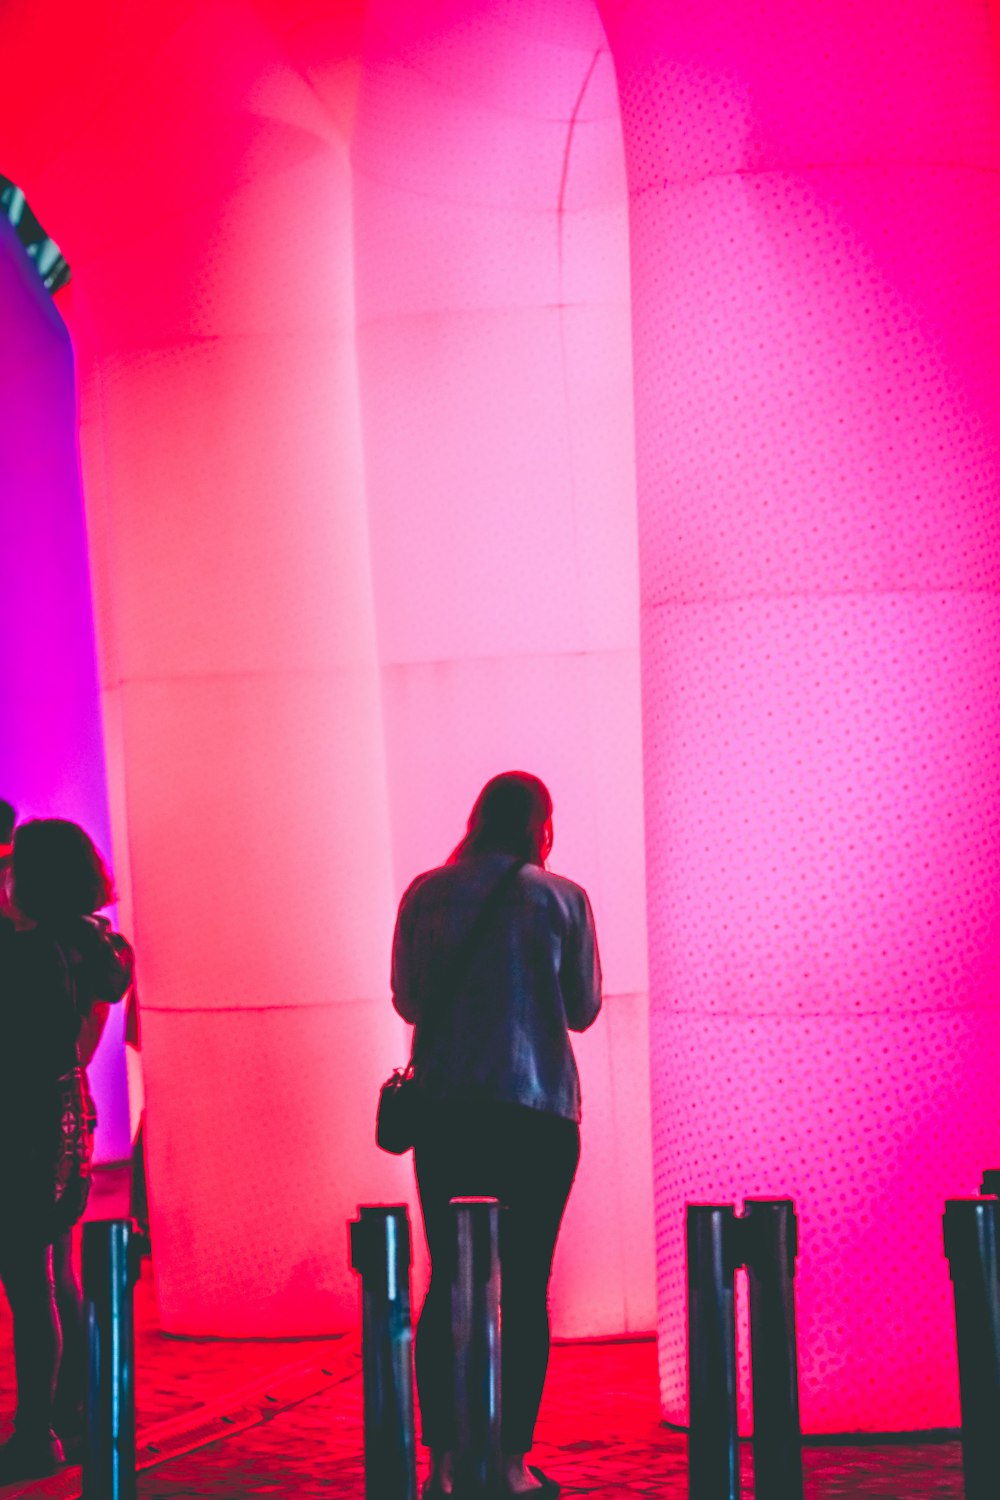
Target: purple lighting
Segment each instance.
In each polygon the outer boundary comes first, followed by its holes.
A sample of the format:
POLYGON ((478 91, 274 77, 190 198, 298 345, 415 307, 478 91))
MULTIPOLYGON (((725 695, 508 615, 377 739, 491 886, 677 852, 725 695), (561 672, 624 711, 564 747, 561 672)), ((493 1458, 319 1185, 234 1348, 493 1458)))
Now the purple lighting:
MULTIPOLYGON (((0 346, 0 535, 3 539, 4 646, 0 666, 0 794, 15 803, 20 817, 63 816, 83 823, 103 851, 110 855, 104 760, 84 520, 77 459, 73 352, 65 324, 10 225, 0 218, 0 303, 4 310, 4 336, 0 346)), ((106 1036, 90 1072, 101 1116, 96 1150, 100 1159, 122 1159, 129 1154, 129 1133, 119 1010, 113 1011, 106 1036)))

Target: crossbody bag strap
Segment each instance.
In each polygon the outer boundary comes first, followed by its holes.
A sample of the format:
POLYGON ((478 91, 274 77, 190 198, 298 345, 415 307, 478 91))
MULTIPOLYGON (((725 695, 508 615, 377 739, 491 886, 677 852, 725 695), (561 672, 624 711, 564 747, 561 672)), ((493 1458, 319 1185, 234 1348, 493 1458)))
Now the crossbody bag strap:
POLYGON ((413 1068, 419 1053, 425 1051, 428 1045, 428 1035, 440 1030, 453 1005, 460 984, 504 896, 528 861, 518 858, 497 880, 480 907, 472 924, 462 941, 436 997, 435 1003, 414 1029, 409 1068, 413 1068))

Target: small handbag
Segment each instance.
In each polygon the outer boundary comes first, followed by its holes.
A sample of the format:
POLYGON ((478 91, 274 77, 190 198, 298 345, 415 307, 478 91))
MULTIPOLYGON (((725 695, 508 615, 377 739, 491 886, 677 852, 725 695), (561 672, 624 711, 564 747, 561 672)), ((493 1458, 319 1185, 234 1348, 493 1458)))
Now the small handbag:
MULTIPOLYGON (((404 1069, 396 1069, 381 1087, 377 1109, 375 1138, 378 1147, 391 1154, 400 1155, 411 1149, 417 1142, 423 1111, 424 1095, 414 1073, 418 1050, 417 1032, 415 1028, 410 1060, 404 1069)), ((475 951, 502 896, 513 883, 526 861, 518 860, 501 875, 488 894, 458 952, 432 1012, 435 1027, 439 1028, 453 1001, 459 982, 475 951)), ((426 1019, 420 1037, 422 1051, 427 1045, 427 1024, 426 1019)))
POLYGON ((396 1069, 380 1088, 376 1122, 376 1142, 379 1148, 391 1154, 401 1155, 414 1146, 418 1132, 421 1100, 418 1086, 415 1081, 412 1060, 405 1069, 396 1069))

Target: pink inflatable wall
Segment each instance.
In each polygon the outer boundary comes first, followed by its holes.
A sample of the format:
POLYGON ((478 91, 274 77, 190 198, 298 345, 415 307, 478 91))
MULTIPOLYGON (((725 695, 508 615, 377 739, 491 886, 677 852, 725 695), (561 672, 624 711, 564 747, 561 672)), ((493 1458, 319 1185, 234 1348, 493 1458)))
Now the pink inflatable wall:
POLYGON ((667 1417, 685 1416, 683 1201, 792 1194, 800 1212, 799 1333, 804 1424, 812 1430, 930 1427, 958 1423, 950 1285, 940 1243, 944 1198, 976 1192, 981 1169, 998 1156, 1000 849, 998 758, 1000 499, 998 74, 991 8, 971 3, 799 5, 779 0, 614 4, 602 4, 617 65, 629 177, 640 529, 656 1183, 662 1385, 667 1417))
POLYGON ((163 1324, 173 1332, 276 1333, 347 1327, 357 1311, 342 1227, 358 1203, 410 1194, 409 1165, 381 1157, 371 1142, 377 1083, 405 1054, 405 1033, 388 1006, 388 951, 395 897, 419 869, 442 859, 457 839, 480 782, 508 764, 528 765, 550 780, 557 805, 558 864, 592 887, 607 961, 609 1016, 581 1049, 588 1108, 586 1161, 562 1248, 554 1302, 560 1332, 648 1330, 654 1322, 638 686, 638 627, 624 169, 610 58, 592 9, 530 2, 497 23, 493 5, 424 7, 415 34, 402 7, 318 17, 306 5, 180 4, 122 17, 112 5, 59 16, 59 61, 48 69, 50 27, 27 8, 5 16, 5 54, 31 86, 6 108, 11 156, 4 168, 22 183, 74 266, 69 311, 80 364, 81 427, 118 869, 140 961, 152 1217, 163 1324), (409 46, 430 69, 425 89, 406 88, 409 46))
POLYGON ((44 162, 10 166, 61 238, 74 272, 70 313, 80 366, 82 452, 93 560, 117 863, 130 897, 122 917, 140 956, 152 1222, 163 1324, 172 1331, 264 1334, 346 1326, 357 1296, 346 1261, 343 1221, 359 1199, 399 1198, 405 1173, 371 1148, 371 1108, 380 1078, 402 1049, 402 1029, 388 1009, 385 973, 393 905, 377 667, 363 494, 353 331, 350 181, 340 103, 351 84, 334 76, 326 104, 250 7, 207 7, 79 18, 67 7, 54 115, 44 162))
POLYGON ((142 965, 154 1230, 165 1327, 181 1332, 274 1333, 345 1327, 356 1314, 342 1225, 358 1201, 408 1193, 407 1171, 371 1148, 374 1089, 405 1043, 386 1006, 386 953, 395 896, 415 872, 445 855, 484 776, 518 762, 550 779, 557 804, 556 864, 592 889, 608 972, 609 1014, 583 1046, 586 1160, 561 1251, 554 1299, 561 1331, 608 1332, 649 1327, 652 1248, 640 807, 645 784, 661 1371, 665 1415, 684 1419, 683 1201, 792 1193, 802 1217, 799 1298, 804 1420, 812 1430, 936 1426, 957 1420, 947 1274, 938 1236, 943 1198, 972 1191, 996 1152, 997 702, 997 83, 990 10, 969 0, 909 8, 601 0, 606 39, 591 0, 462 0, 336 8, 177 1, 152 11, 11 5, 0 20, 11 88, 1 102, 6 161, 75 268, 68 306, 79 358, 82 444, 117 864, 142 965), (637 628, 641 616, 644 773, 640 775, 637 628))
POLYGON ((457 840, 478 789, 497 768, 526 765, 549 783, 557 806, 553 866, 586 884, 595 904, 605 973, 606 1013, 578 1045, 585 1104, 583 1159, 563 1234, 552 1297, 558 1332, 593 1334, 653 1327, 653 1304, 636 558, 625 174, 613 68, 598 16, 589 6, 525 0, 513 6, 377 2, 369 6, 353 145, 357 309, 366 475, 396 884, 441 861, 457 840))

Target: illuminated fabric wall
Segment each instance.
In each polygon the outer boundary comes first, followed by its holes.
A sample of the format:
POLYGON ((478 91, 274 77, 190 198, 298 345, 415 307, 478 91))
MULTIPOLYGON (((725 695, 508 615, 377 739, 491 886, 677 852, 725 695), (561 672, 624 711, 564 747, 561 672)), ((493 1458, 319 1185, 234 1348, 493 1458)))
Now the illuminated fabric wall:
POLYGON ((507 37, 476 11, 469 32, 449 28, 461 10, 426 16, 425 41, 439 24, 455 42, 463 102, 449 126, 443 104, 455 76, 440 57, 424 98, 406 89, 397 54, 409 41, 388 9, 371 13, 362 55, 358 13, 311 15, 309 6, 176 3, 122 16, 113 5, 60 13, 57 57, 47 54, 53 22, 25 4, 4 11, 5 55, 26 91, 3 102, 9 164, 74 265, 68 305, 80 366, 83 453, 123 919, 140 952, 152 1219, 164 1326, 177 1332, 268 1333, 321 1330, 354 1322, 357 1291, 346 1265, 343 1223, 358 1201, 407 1195, 411 1168, 378 1155, 370 1139, 377 1082, 403 1054, 404 1031, 388 1009, 388 947, 395 893, 454 843, 481 780, 506 764, 528 764, 551 780, 559 809, 558 863, 595 894, 611 990, 608 1019, 583 1048, 589 1149, 560 1266, 557 1317, 565 1330, 649 1327, 653 1316, 641 845, 635 556, 623 164, 609 60, 590 8, 509 7, 507 37), (448 138, 455 148, 432 199, 393 228, 396 149, 426 183, 448 138), (456 284, 434 221, 448 207, 470 274, 456 284), (411 142, 379 142, 390 72, 411 142), (396 270, 382 289, 363 259, 393 260, 379 229, 397 242, 396 270), (361 392, 356 377, 354 262, 360 263, 361 392), (352 184, 348 152, 359 84, 363 101, 352 184), (465 528, 434 538, 464 497, 465 528), (414 390, 399 391, 395 360, 405 359, 414 390), (416 428, 443 422, 430 449, 416 428))
POLYGON ((948 1273, 940 1249, 943 1199, 976 1191, 982 1167, 996 1158, 1000 1022, 996 1007, 1000 861, 998 770, 1000 495, 998 78, 990 7, 969 3, 810 5, 719 0, 716 4, 602 3, 618 71, 629 178, 636 385, 657 1222, 663 1399, 670 1419, 684 1417, 682 1201, 791 1193, 800 1207, 799 1335, 804 1423, 813 1430, 952 1426, 958 1419, 948 1273))
POLYGON ((606 982, 606 1015, 577 1045, 584 1092, 584 1157, 567 1216, 553 1287, 553 1318, 560 1333, 601 1333, 654 1326, 638 659, 638 616, 625 177, 613 68, 599 20, 590 5, 537 0, 411 6, 384 0, 369 7, 354 142, 358 338, 365 434, 365 457, 397 890, 456 843, 480 785, 499 769, 524 766, 545 778, 557 804, 553 867, 585 883, 595 904, 606 982))
MULTIPOLYGON (((1 101, 5 162, 75 267, 66 305, 79 355, 83 452, 117 869, 142 968, 153 1224, 165 1325, 175 1331, 286 1332, 345 1326, 357 1309, 341 1228, 357 1200, 404 1194, 409 1168, 377 1156, 369 1141, 373 1093, 404 1039, 386 1007, 386 954, 395 893, 450 846, 484 776, 518 762, 551 780, 559 815, 555 863, 593 890, 608 968, 609 1017, 582 1046, 588 1151, 560 1262, 556 1317, 573 1332, 642 1326, 646 1309, 639 808, 622 166, 608 55, 588 0, 323 9, 274 2, 61 7, 58 16, 18 0, 0 18, 9 83, 1 101)), ((666 1415, 683 1418, 683 1198, 791 1192, 801 1211, 800 1323, 805 1421, 811 1429, 934 1426, 958 1419, 939 1210, 995 1157, 997 816, 997 92, 989 10, 968 1, 910 8, 603 2, 621 99, 630 198, 662 1373, 666 1415)))
MULTIPOLYGON (((72 324, 80 359, 83 458, 97 593, 116 849, 129 852, 130 901, 125 920, 140 952, 152 1223, 163 1324, 172 1331, 268 1334, 346 1326, 355 1316, 357 1291, 346 1261, 344 1221, 359 1199, 398 1198, 407 1173, 370 1145, 376 1087, 403 1043, 385 996, 392 909, 384 770, 361 468, 353 335, 350 180, 339 108, 350 113, 351 76, 339 73, 336 27, 323 33, 329 74, 309 79, 251 7, 211 6, 62 15, 52 101, 24 100, 23 161, 11 161, 74 265, 72 324), (32 162, 31 109, 48 103, 49 146, 32 162)), ((21 17, 24 51, 52 29, 28 10, 21 17)), ((47 74, 39 59, 23 70, 36 89, 47 74)))
MULTIPOLYGON (((0 656, 0 795, 16 805, 19 817, 62 816, 81 822, 109 855, 110 843, 87 552, 76 445, 76 404, 72 348, 63 319, 7 220, 0 217, 0 301, 3 329, 0 351, 0 559, 3 581, 3 650, 0 656)), ((119 1160, 128 1157, 129 1135, 121 1050, 121 1009, 112 1012, 105 1040, 89 1071, 101 1115, 95 1150, 99 1160, 119 1160)))

